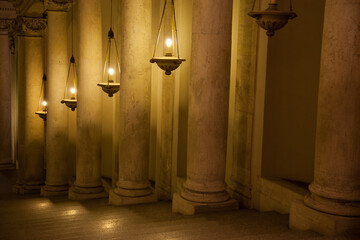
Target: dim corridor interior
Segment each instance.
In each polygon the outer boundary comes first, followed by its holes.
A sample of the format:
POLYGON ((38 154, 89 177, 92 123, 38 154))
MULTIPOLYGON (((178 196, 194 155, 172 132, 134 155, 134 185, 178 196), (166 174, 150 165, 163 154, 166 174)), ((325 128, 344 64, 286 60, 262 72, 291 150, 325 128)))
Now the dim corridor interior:
POLYGON ((329 239, 359 239, 355 236, 327 237, 308 231, 298 231, 290 230, 288 226, 288 215, 271 212, 259 212, 254 210, 242 209, 238 211, 207 213, 200 214, 193 216, 185 216, 171 212, 171 203, 166 201, 158 202, 154 204, 147 204, 117 207, 109 205, 107 199, 100 199, 81 201, 68 201, 67 197, 43 198, 37 194, 19 195, 12 193, 12 187, 16 180, 16 172, 9 170, 0 172, 0 240, 8 240, 77 239, 124 239, 129 240, 134 239, 151 240, 164 239, 168 240, 193 239, 228 239, 255 240, 262 239, 267 240, 277 239, 281 240, 304 239, 322 240, 329 239))

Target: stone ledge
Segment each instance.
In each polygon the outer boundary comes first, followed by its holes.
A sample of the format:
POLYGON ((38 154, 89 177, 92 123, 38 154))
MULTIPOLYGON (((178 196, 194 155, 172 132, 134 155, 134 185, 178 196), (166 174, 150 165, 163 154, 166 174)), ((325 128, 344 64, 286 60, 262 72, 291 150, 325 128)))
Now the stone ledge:
POLYGON ((230 199, 224 202, 216 203, 202 203, 192 202, 185 199, 180 196, 180 194, 176 193, 173 196, 172 211, 174 212, 178 212, 184 215, 192 215, 205 212, 223 211, 234 210, 238 210, 238 203, 235 199, 230 199))
POLYGON ((292 203, 290 210, 290 222, 289 224, 291 229, 301 230, 304 231, 308 230, 312 230, 325 235, 336 235, 350 233, 348 234, 360 233, 360 217, 346 217, 333 215, 317 211, 313 209, 306 206, 302 200, 297 200, 292 203))
POLYGON ((109 204, 117 206, 126 205, 133 205, 137 204, 150 203, 157 202, 157 198, 155 194, 151 194, 146 196, 136 197, 128 197, 119 195, 115 193, 113 189, 111 189, 109 193, 109 204))

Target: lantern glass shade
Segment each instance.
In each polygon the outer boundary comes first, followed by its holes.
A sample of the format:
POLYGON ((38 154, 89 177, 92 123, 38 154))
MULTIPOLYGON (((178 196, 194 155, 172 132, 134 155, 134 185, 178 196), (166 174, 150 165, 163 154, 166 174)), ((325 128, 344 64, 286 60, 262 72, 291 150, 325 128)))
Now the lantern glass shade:
POLYGON ((70 59, 67 78, 65 88, 63 100, 60 102, 68 107, 73 111, 76 109, 77 105, 77 67, 76 62, 74 57, 73 55, 70 59))
POLYGON ((156 63, 163 70, 164 70, 166 75, 171 75, 171 72, 178 68, 185 59, 180 58, 178 38, 175 11, 175 7, 174 0, 165 0, 159 27, 156 41, 154 49, 153 58, 149 61, 152 63, 156 63), (162 50, 162 54, 158 54, 162 50))
POLYGON ((117 45, 112 28, 110 26, 110 29, 108 33, 108 39, 107 43, 106 54, 102 79, 102 82, 97 84, 97 85, 101 87, 104 92, 108 94, 109 97, 112 97, 115 93, 119 91, 120 87, 120 65, 117 45))
POLYGON ((37 111, 35 111, 36 116, 37 115, 45 121, 46 121, 47 111, 47 102, 45 98, 44 93, 45 89, 46 75, 44 74, 42 79, 42 83, 40 93, 38 105, 37 111))

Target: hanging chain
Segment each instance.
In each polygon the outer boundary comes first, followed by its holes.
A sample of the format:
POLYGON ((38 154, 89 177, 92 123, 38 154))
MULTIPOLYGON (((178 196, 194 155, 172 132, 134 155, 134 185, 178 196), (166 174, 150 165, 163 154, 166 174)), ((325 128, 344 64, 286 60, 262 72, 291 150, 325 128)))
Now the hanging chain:
POLYGON ((111 0, 111 4, 110 11, 111 12, 110 17, 110 28, 112 28, 112 0, 111 0))
POLYGON ((71 42, 72 48, 72 58, 74 54, 73 55, 74 49, 74 0, 73 0, 72 11, 72 22, 71 26, 72 30, 72 38, 71 42))

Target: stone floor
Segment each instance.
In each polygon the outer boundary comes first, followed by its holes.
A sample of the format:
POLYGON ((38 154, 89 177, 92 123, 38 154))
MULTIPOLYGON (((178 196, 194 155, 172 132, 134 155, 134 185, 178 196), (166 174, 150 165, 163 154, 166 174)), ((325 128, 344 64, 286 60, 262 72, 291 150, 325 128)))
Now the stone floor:
POLYGON ((307 239, 319 240, 332 239, 358 239, 354 237, 344 237, 331 238, 322 236, 313 232, 304 232, 289 230, 288 225, 288 215, 283 215, 273 212, 259 212, 252 210, 242 210, 230 212, 209 213, 192 216, 185 216, 171 213, 171 202, 160 202, 153 204, 122 207, 116 207, 108 205, 107 199, 81 201, 68 201, 65 197, 60 197, 48 199, 33 195, 20 196, 11 193, 12 187, 15 181, 15 171, 1 171, 0 176, 0 240, 18 240, 27 239, 31 240, 80 239, 127 239, 155 240, 162 239, 170 240, 191 239, 204 239, 208 240, 215 239, 267 240, 278 239, 284 240, 307 239))

